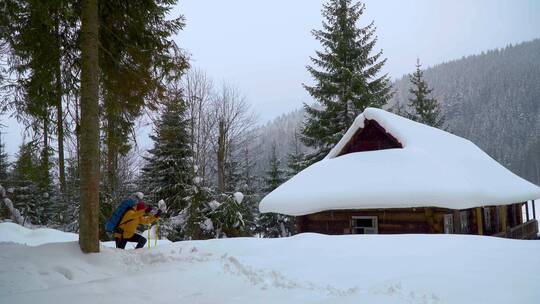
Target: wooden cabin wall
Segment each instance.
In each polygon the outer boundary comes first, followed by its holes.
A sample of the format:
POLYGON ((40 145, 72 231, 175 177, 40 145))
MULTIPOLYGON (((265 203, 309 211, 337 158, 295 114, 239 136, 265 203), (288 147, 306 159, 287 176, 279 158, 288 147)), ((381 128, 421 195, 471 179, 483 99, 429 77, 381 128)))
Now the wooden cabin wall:
POLYGON ((378 234, 385 234, 412 233, 444 233, 444 214, 448 213, 444 209, 428 208, 409 208, 407 209, 356 210, 340 210, 326 211, 302 216, 297 218, 297 224, 299 232, 312 232, 328 234, 351 234, 351 220, 353 216, 377 216, 378 222, 378 234))
POLYGON ((444 233, 444 216, 452 213, 453 221, 453 233, 460 234, 473 234, 494 235, 521 224, 523 220, 521 210, 522 203, 503 206, 490 206, 460 210, 455 210, 431 207, 421 208, 383 209, 357 210, 331 210, 297 217, 297 232, 313 232, 334 235, 351 234, 351 221, 354 216, 376 216, 378 221, 378 234, 428 233, 444 233), (462 219, 467 220, 467 225, 461 226, 462 219))

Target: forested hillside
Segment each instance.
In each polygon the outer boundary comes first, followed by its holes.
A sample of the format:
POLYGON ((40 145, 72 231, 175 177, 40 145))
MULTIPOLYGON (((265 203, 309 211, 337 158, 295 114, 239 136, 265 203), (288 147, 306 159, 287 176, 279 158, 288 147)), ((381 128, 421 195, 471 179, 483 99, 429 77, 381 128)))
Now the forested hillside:
POLYGON ((299 134, 300 134, 302 121, 305 113, 303 109, 298 109, 282 115, 268 122, 264 125, 257 128, 256 146, 259 147, 259 155, 255 169, 260 173, 264 172, 268 167, 272 152, 272 146, 276 146, 276 155, 282 160, 282 164, 285 165, 288 154, 295 152, 296 148, 301 154, 310 150, 302 144, 299 134))
MULTIPOLYGON (((502 164, 517 174, 535 183, 540 185, 540 39, 532 41, 444 63, 425 70, 425 79, 434 90, 433 95, 442 104, 446 117, 446 127, 449 131, 472 141, 502 164)), ((408 76, 404 76, 394 83, 395 94, 393 102, 407 103, 410 84, 408 76)))
MULTIPOLYGON (((535 183, 540 185, 540 39, 455 60, 426 69, 424 75, 430 87, 434 89, 433 95, 442 105, 446 117, 445 128, 455 134, 471 140, 499 162, 517 174, 535 183)), ((303 111, 299 110, 280 117, 260 129, 263 139, 273 138, 278 139, 282 146, 278 151, 282 157, 291 150, 295 125, 301 122, 303 111)), ((408 104, 410 82, 407 74, 393 83, 395 94, 388 106, 393 106, 398 102, 403 105, 408 104)))

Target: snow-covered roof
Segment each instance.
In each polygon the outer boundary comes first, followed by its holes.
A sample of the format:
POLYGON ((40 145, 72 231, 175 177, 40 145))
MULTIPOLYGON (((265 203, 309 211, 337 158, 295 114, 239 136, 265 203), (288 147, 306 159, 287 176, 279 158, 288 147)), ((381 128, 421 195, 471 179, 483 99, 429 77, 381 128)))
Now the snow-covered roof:
POLYGON ((526 201, 540 197, 540 188, 509 171, 468 140, 376 108, 368 108, 359 115, 344 136, 325 158, 302 171, 266 196, 261 202, 259 207, 261 212, 272 212, 293 215, 303 215, 326 210, 387 208, 436 207, 455 209, 464 209, 488 205, 501 205, 526 201), (339 156, 343 149, 359 129, 363 128, 366 120, 374 120, 402 144, 403 148, 399 148, 351 153, 339 156))

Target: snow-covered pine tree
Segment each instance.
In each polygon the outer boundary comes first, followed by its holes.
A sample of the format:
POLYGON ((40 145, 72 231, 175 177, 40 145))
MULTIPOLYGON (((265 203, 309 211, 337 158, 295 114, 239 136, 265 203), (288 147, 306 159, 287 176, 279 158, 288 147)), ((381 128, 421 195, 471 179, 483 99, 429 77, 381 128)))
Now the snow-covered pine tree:
POLYGON ((5 151, 5 145, 2 140, 2 134, 0 131, 0 184, 5 186, 8 179, 9 163, 8 155, 5 151))
POLYGON ((66 186, 64 196, 65 208, 62 213, 62 222, 64 231, 78 231, 78 226, 80 199, 80 183, 79 170, 77 161, 77 157, 71 157, 66 159, 66 186))
MULTIPOLYGON (((0 131, 0 186, 10 187, 9 186, 8 176, 9 172, 9 161, 7 153, 5 151, 5 146, 3 142, 2 141, 2 134, 0 131)), ((12 216, 7 209, 2 206, 2 204, 0 204, 0 219, 5 218, 9 218, 12 216)), ((3 199, 1 198, 0 198, 1 201, 3 199)), ((6 192, 5 189, 4 192, 6 192)))
POLYGON ((399 95, 394 95, 394 104, 387 110, 397 115, 409 118, 409 115, 406 110, 406 107, 403 102, 401 102, 399 95))
POLYGON ((266 175, 264 179, 265 183, 263 190, 266 194, 272 191, 282 184, 285 180, 285 173, 281 166, 281 162, 277 155, 276 149, 276 145, 274 143, 272 146, 272 151, 271 156, 269 160, 269 168, 266 172, 266 175))
POLYGON ((251 150, 247 145, 242 150, 242 158, 239 164, 239 169, 240 175, 236 190, 241 192, 243 195, 242 205, 246 207, 247 210, 243 220, 245 221, 246 229, 249 235, 254 235, 256 226, 255 220, 259 213, 258 208, 258 203, 260 199, 260 196, 258 192, 258 177, 253 174, 255 164, 251 150))
POLYGON ((11 184, 13 191, 11 198, 15 207, 21 212, 24 218, 30 220, 33 224, 40 225, 46 225, 48 221, 49 209, 46 198, 45 199, 39 188, 40 170, 40 161, 37 155, 37 149, 31 141, 30 143, 24 143, 20 146, 17 158, 14 164, 11 179, 11 184))
POLYGON ((364 27, 358 27, 357 23, 364 11, 365 5, 359 1, 355 3, 351 0, 331 0, 323 6, 323 29, 311 32, 322 45, 323 51, 316 51, 316 57, 311 57, 313 65, 306 67, 316 82, 313 86, 303 85, 313 98, 319 102, 315 105, 303 104, 308 115, 302 133, 302 140, 306 145, 315 149, 314 153, 309 155, 309 162, 312 163, 322 159, 341 138, 352 123, 355 117, 367 107, 381 107, 391 98, 391 88, 387 75, 377 76, 386 60, 381 58, 382 51, 372 54, 377 39, 373 22, 364 27))
POLYGON ((237 156, 230 155, 230 152, 229 155, 226 159, 227 159, 225 163, 224 169, 224 182, 225 180, 224 187, 225 185, 224 193, 232 193, 241 185, 242 181, 242 171, 241 164, 237 156))
POLYGON ((288 153, 287 160, 287 164, 286 177, 287 181, 289 179, 307 167, 306 157, 305 153, 302 152, 300 148, 299 137, 300 137, 298 133, 295 133, 293 139, 293 148, 292 152, 288 153))
MULTIPOLYGON (((64 203, 59 193, 58 185, 55 185, 53 181, 54 175, 52 175, 54 162, 52 161, 53 155, 53 150, 50 144, 47 147, 42 144, 42 146, 39 161, 39 167, 37 172, 38 176, 35 182, 37 186, 38 198, 39 202, 36 202, 40 207, 39 217, 41 218, 40 225, 45 225, 52 228, 60 228, 62 223, 62 218, 61 213, 64 209, 64 203)), ((39 222, 34 222, 35 224, 39 222)))
POLYGON ((306 164, 306 157, 304 153, 296 151, 292 151, 294 152, 289 153, 287 157, 287 168, 286 173, 287 179, 291 178, 292 177, 304 169, 306 164))
POLYGON ((214 195, 212 190, 202 184, 202 179, 196 175, 198 175, 198 168, 195 167, 194 177, 188 198, 188 203, 186 207, 174 220, 176 223, 176 232, 179 238, 183 239, 194 240, 207 239, 216 237, 215 225, 211 215, 214 210, 218 208, 220 204, 216 201, 212 199, 214 195))
MULTIPOLYGON (((257 220, 257 227, 256 231, 263 237, 279 237, 290 236, 294 230, 294 219, 288 216, 274 213, 262 213, 257 220)), ((282 184, 285 180, 285 173, 281 166, 281 162, 277 156, 275 144, 272 147, 272 153, 269 162, 269 168, 266 172, 266 175, 264 179, 265 185, 262 190, 266 195, 282 184)))
POLYGON ((233 237, 250 236, 251 230, 247 218, 251 213, 247 205, 243 204, 244 196, 241 192, 236 192, 232 195, 222 194, 220 197, 221 204, 215 210, 211 215, 215 224, 217 224, 218 237, 233 237))
POLYGON ((177 214, 185 208, 187 204, 186 198, 188 189, 192 184, 192 152, 190 146, 189 136, 187 132, 188 128, 188 123, 185 113, 185 104, 179 92, 173 96, 165 100, 163 109, 155 127, 155 134, 150 136, 154 143, 154 147, 149 151, 149 156, 145 157, 146 163, 142 170, 142 178, 146 192, 154 197, 157 201, 163 199, 167 205, 169 213, 174 215, 177 214))
POLYGON ((414 120, 440 129, 443 126, 444 120, 440 105, 436 99, 430 96, 433 90, 429 88, 427 83, 423 77, 423 73, 419 59, 417 59, 416 70, 409 78, 412 85, 409 91, 414 97, 409 98, 409 107, 413 109, 415 113, 409 113, 408 117, 414 120))

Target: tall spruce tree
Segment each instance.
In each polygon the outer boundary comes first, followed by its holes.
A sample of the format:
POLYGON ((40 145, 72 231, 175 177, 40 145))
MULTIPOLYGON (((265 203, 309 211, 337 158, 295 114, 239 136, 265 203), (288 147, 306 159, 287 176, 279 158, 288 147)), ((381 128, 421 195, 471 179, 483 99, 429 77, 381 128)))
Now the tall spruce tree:
POLYGON ((410 81, 412 85, 411 89, 408 91, 414 96, 409 99, 409 107, 413 109, 415 113, 411 113, 407 116, 412 119, 421 123, 429 125, 438 128, 442 128, 444 121, 444 117, 441 111, 440 105, 436 99, 430 96, 433 90, 434 89, 430 89, 423 77, 423 73, 419 59, 417 59, 416 69, 415 73, 410 76, 410 81))
POLYGON ((76 157, 70 157, 66 159, 66 178, 65 199, 63 205, 64 208, 61 212, 62 222, 64 231, 78 231, 78 224, 79 206, 78 202, 80 202, 80 181, 78 163, 76 157))
POLYGON ((134 0, 130 1, 99 1, 99 41, 101 49, 99 61, 101 76, 103 108, 104 145, 106 154, 104 175, 107 194, 116 200, 120 183, 117 176, 119 155, 126 155, 131 148, 129 139, 135 122, 144 112, 145 108, 155 110, 167 91, 166 82, 171 74, 182 74, 188 65, 187 60, 172 39, 172 35, 176 34, 184 25, 182 16, 172 19, 167 16, 177 0, 134 0))
POLYGON ((242 152, 243 156, 240 165, 240 178, 237 184, 236 191, 240 191, 244 196, 242 203, 247 208, 246 217, 243 219, 246 223, 246 229, 250 235, 254 235, 256 226, 255 219, 258 213, 258 206, 259 196, 257 187, 258 183, 258 177, 254 173, 254 167, 255 165, 251 151, 249 147, 245 146, 242 152))
POLYGON ((8 30, 0 32, 0 40, 6 41, 10 48, 9 70, 18 78, 12 87, 13 92, 10 106, 15 109, 17 118, 34 131, 35 138, 41 137, 41 165, 39 187, 48 192, 51 180, 49 172, 51 165, 50 159, 51 149, 51 138, 52 129, 50 109, 57 95, 55 84, 56 80, 54 70, 50 63, 59 51, 59 47, 51 43, 55 40, 54 19, 51 14, 57 7, 57 1, 32 1, 7 1, 3 5, 0 13, 4 15, 0 27, 8 30))
MULTIPOLYGON (((292 217, 275 213, 262 213, 257 220, 257 227, 256 231, 263 237, 281 237, 290 236, 294 230, 294 222, 292 217)), ((275 143, 272 147, 272 153, 269 162, 269 168, 266 172, 266 175, 264 179, 265 184, 262 190, 266 195, 281 185, 285 180, 285 173, 281 166, 281 162, 277 156, 275 143)))
POLYGON ((62 105, 62 98, 65 94, 65 88, 73 88, 73 79, 77 73, 73 71, 72 66, 63 62, 74 62, 65 58, 76 55, 74 34, 78 18, 75 12, 75 4, 69 1, 55 0, 44 1, 34 0, 20 1, 6 0, 0 8, 0 28, 4 29, 0 34, 0 42, 8 46, 10 72, 17 78, 16 82, 10 87, 13 91, 8 102, 8 106, 15 109, 17 118, 27 126, 32 127, 36 136, 41 136, 42 140, 41 154, 42 170, 42 178, 41 187, 45 190, 49 187, 51 180, 49 173, 51 150, 51 138, 55 128, 57 136, 60 189, 64 189, 64 111, 62 105), (52 116, 52 108, 57 109, 52 116))
POLYGON ((153 149, 149 150, 150 156, 145 158, 147 163, 143 169, 143 180, 146 181, 146 187, 149 193, 158 200, 163 199, 172 213, 176 214, 186 207, 187 203, 186 199, 189 189, 192 185, 193 172, 192 161, 192 154, 188 129, 189 122, 186 117, 186 106, 184 101, 179 94, 165 102, 165 106, 156 125, 155 134, 150 136, 154 143, 153 149))
POLYGON ((382 107, 391 96, 391 89, 387 75, 377 76, 387 59, 381 59, 382 51, 372 54, 377 39, 373 22, 364 27, 359 27, 357 24, 365 9, 365 5, 359 1, 355 3, 351 0, 331 0, 323 6, 323 29, 312 32, 316 39, 322 44, 323 51, 316 51, 316 57, 310 57, 313 65, 306 67, 316 82, 313 86, 303 85, 311 96, 318 101, 318 105, 304 105, 307 113, 307 118, 302 133, 302 140, 308 146, 314 148, 315 152, 308 156, 310 164, 323 158, 345 133, 352 123, 355 117, 367 107, 382 107))

